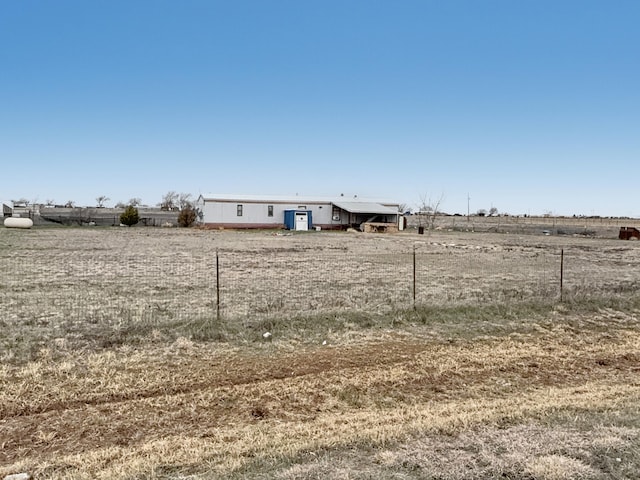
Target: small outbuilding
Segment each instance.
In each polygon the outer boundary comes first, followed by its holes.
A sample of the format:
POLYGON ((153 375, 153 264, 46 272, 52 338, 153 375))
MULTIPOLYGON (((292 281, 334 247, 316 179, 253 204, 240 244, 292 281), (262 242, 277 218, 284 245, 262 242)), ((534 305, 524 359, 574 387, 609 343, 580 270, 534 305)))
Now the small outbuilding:
POLYGON ((10 217, 13 215, 13 211, 12 207, 11 207, 5 203, 3 203, 2 206, 3 213, 3 217, 10 217))
POLYGON ((398 231, 403 225, 398 203, 387 201, 360 199, 356 197, 351 198, 343 196, 333 197, 250 195, 203 194, 196 200, 196 206, 201 213, 201 222, 203 226, 211 228, 286 228, 292 230, 331 229, 329 230, 354 228, 364 231, 398 231))

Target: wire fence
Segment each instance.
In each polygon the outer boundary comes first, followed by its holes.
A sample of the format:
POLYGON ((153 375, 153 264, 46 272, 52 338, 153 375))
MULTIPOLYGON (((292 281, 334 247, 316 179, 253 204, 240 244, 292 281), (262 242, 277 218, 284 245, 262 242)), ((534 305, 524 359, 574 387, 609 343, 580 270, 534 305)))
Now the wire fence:
POLYGON ((166 322, 198 320, 234 320, 344 312, 384 314, 397 310, 433 306, 557 300, 620 294, 636 290, 640 286, 637 265, 620 258, 616 265, 582 250, 574 252, 544 248, 521 251, 468 246, 460 247, 442 245, 438 248, 413 250, 403 253, 383 253, 322 252, 287 250, 258 252, 221 251, 214 257, 195 257, 187 253, 156 257, 99 253, 70 260, 32 263, 25 257, 2 257, 0 261, 2 322, 6 324, 46 325, 72 335, 86 324, 124 325, 139 322, 166 322))

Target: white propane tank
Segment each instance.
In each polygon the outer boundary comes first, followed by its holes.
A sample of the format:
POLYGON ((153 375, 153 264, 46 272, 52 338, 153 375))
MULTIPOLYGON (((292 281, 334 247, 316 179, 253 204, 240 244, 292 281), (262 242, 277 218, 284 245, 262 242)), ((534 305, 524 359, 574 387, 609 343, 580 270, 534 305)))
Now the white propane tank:
POLYGON ((33 226, 33 221, 29 218, 9 217, 4 220, 4 226, 8 228, 17 228, 28 229, 33 226))

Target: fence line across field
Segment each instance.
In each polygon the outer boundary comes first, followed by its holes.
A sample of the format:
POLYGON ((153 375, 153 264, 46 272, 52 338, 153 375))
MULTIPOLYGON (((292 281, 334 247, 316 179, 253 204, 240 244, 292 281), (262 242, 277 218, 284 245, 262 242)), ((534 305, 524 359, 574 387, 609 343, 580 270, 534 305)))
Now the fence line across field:
POLYGON ((220 272, 217 293, 223 314, 238 316, 284 313, 289 314, 345 310, 381 313, 397 308, 406 308, 424 304, 441 304, 478 301, 491 302, 546 298, 554 292, 559 293, 559 253, 537 254, 529 259, 490 252, 445 256, 440 252, 433 253, 413 251, 400 254, 373 254, 354 256, 346 254, 324 254, 313 257, 307 254, 300 258, 285 252, 272 254, 266 259, 250 260, 219 254, 217 268, 220 272))
POLYGON ((540 249, 514 252, 479 246, 440 245, 435 248, 416 248, 404 253, 379 252, 356 254, 346 251, 314 253, 308 250, 241 251, 219 250, 214 257, 197 257, 184 253, 161 257, 133 256, 100 253, 93 256, 63 262, 55 259, 35 265, 28 264, 25 258, 4 257, 0 259, 3 281, 2 309, 5 321, 62 324, 73 333, 73 322, 106 323, 112 325, 190 320, 241 319, 275 316, 282 317, 321 313, 354 312, 381 314, 420 306, 533 301, 628 291, 637 287, 636 273, 604 268, 598 275, 588 273, 596 267, 588 255, 567 256, 563 250, 540 249))

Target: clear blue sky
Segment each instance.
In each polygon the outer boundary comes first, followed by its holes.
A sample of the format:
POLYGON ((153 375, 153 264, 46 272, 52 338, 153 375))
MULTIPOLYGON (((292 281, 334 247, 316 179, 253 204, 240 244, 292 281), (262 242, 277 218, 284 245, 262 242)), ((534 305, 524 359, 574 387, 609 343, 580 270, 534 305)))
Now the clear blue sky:
POLYGON ((165 192, 328 195, 339 194, 389 198, 415 207, 423 197, 442 200, 442 209, 452 214, 496 207, 501 212, 640 216, 640 2, 636 0, 387 0, 264 0, 257 1, 172 0, 7 0, 0 3, 0 200, 22 199, 93 205, 98 195, 110 196, 110 204, 139 196, 146 204, 157 204, 165 192))

